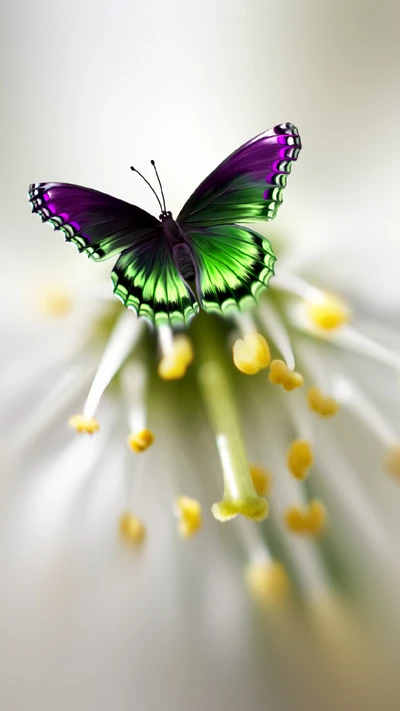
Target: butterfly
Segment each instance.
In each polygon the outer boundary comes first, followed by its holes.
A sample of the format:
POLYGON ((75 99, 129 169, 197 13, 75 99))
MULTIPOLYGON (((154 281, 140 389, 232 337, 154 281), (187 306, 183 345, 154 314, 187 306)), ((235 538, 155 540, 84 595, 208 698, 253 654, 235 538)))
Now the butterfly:
POLYGON ((240 224, 274 219, 282 200, 282 194, 293 163, 298 157, 302 144, 297 129, 292 123, 283 123, 258 135, 240 147, 221 163, 194 191, 175 220, 166 207, 162 185, 154 161, 152 161, 161 192, 162 202, 151 184, 135 169, 156 195, 161 211, 158 219, 139 207, 98 191, 66 183, 35 183, 30 185, 29 196, 33 212, 62 232, 67 242, 72 242, 96 262, 119 255, 111 274, 114 292, 126 307, 131 308, 157 326, 168 324, 173 326, 186 325, 199 310, 199 303, 205 311, 225 314, 237 310, 258 299, 274 272, 275 257, 269 240, 249 227, 240 224))

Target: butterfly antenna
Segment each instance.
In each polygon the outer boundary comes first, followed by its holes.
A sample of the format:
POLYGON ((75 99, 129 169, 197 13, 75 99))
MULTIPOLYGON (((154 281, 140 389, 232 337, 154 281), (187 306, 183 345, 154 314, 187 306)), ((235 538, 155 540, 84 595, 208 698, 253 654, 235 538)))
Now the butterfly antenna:
POLYGON ((156 175, 160 188, 163 202, 164 206, 164 210, 166 213, 166 204, 162 186, 157 169, 154 160, 151 160, 151 163, 155 171, 156 175))
POLYGON ((154 194, 157 200, 160 207, 161 213, 163 210, 163 208, 160 200, 159 197, 154 189, 150 183, 137 169, 132 166, 129 167, 132 171, 137 173, 146 183, 150 188, 154 194))

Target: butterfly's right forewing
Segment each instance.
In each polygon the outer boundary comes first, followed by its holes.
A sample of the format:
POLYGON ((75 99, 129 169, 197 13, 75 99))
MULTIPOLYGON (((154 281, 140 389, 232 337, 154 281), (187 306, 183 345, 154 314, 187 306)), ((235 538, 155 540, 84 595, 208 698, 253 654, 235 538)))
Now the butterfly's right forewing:
POLYGON ((64 234, 66 240, 75 244, 79 250, 97 262, 120 254, 112 273, 114 291, 126 307, 134 309, 137 313, 158 325, 166 323, 185 324, 198 309, 198 305, 193 294, 185 284, 172 257, 170 248, 164 237, 160 221, 140 208, 101 192, 74 185, 61 183, 35 183, 29 187, 29 197, 34 212, 64 234))
POLYGON ((38 183, 30 185, 29 197, 34 213, 38 213, 42 220, 49 223, 64 234, 66 240, 75 244, 79 250, 96 261, 107 259, 120 253, 125 249, 141 242, 149 233, 153 233, 158 229, 161 236, 161 224, 156 218, 138 207, 101 192, 71 184, 59 183, 38 183))

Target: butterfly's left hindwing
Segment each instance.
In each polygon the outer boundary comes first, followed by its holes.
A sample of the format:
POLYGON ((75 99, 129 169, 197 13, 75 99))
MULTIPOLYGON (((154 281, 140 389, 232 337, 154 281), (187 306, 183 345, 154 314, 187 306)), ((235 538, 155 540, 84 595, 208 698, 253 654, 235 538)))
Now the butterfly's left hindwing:
POLYGON ((297 127, 286 122, 260 134, 243 145, 218 166, 198 187, 181 210, 177 220, 190 243, 196 267, 198 296, 204 310, 223 313, 243 307, 253 299, 257 299, 273 274, 275 258, 269 241, 253 230, 236 223, 270 220, 274 218, 282 201, 282 194, 293 163, 299 155, 301 143, 297 127))
POLYGON ((275 257, 270 242, 252 229, 237 225, 221 225, 189 231, 188 235, 195 264, 197 290, 202 308, 207 311, 223 314, 242 309, 251 304, 253 299, 257 300, 274 272, 275 257))

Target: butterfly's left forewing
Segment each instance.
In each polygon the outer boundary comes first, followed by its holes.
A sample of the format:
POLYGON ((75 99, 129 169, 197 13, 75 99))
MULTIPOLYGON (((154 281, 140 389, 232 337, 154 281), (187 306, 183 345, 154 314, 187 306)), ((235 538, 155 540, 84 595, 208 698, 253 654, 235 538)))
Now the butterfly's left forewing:
POLYGON ((201 304, 207 311, 225 312, 233 308, 241 308, 249 301, 248 296, 256 298, 266 286, 273 273, 275 258, 269 241, 253 230, 237 223, 259 222, 273 219, 282 201, 283 190, 292 165, 299 155, 301 143, 297 128, 291 122, 277 126, 253 138, 233 153, 214 170, 197 188, 182 209, 177 219, 191 247, 197 275, 197 289, 201 304))
POLYGON ((282 201, 283 191, 293 163, 298 157, 302 145, 297 128, 292 123, 285 123, 263 132, 240 147, 218 166, 197 188, 186 203, 176 219, 181 224, 204 227, 242 222, 256 222, 273 219, 282 201))

